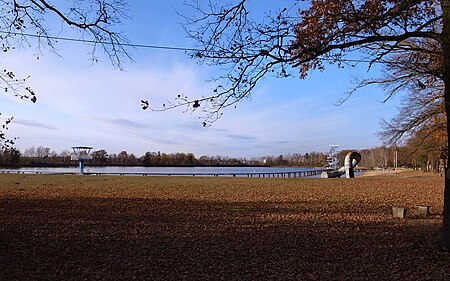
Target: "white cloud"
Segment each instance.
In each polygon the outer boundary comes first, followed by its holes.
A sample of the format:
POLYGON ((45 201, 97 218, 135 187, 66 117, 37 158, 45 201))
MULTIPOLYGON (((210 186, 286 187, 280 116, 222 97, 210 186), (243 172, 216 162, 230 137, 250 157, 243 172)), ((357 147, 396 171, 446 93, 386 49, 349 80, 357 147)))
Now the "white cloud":
POLYGON ((8 105, 0 111, 6 115, 13 115, 17 117, 8 134, 20 136, 18 146, 23 149, 30 146, 45 145, 59 152, 74 145, 89 145, 115 153, 126 150, 139 156, 147 151, 176 152, 192 152, 198 155, 256 156, 327 150, 330 143, 366 147, 376 144, 375 132, 381 113, 386 117, 390 114, 368 95, 352 98, 340 108, 332 105, 347 88, 346 79, 333 73, 304 80, 294 79, 277 80, 269 78, 262 81, 255 90, 251 100, 240 103, 236 109, 225 110, 224 117, 208 128, 202 128, 198 113, 183 112, 184 108, 159 113, 140 110, 140 99, 148 99, 152 105, 157 107, 181 94, 196 98, 211 91, 212 86, 204 82, 211 76, 207 68, 197 66, 183 55, 166 53, 166 60, 159 52, 157 58, 152 55, 136 58, 137 64, 129 64, 125 71, 114 70, 107 62, 93 65, 88 62, 84 49, 75 47, 67 49, 62 58, 49 54, 36 61, 28 50, 1 56, 3 65, 13 66, 16 73, 25 76, 32 75, 28 82, 38 95, 38 103, 34 104, 5 96, 0 96, 0 102, 8 105))

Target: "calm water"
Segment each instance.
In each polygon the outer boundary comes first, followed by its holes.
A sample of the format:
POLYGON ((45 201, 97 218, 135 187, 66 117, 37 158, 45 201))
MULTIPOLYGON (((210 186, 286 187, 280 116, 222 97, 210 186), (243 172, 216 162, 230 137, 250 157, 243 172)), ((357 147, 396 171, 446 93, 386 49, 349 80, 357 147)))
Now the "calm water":
MULTIPOLYGON (((84 170, 85 173, 93 173, 116 174, 122 173, 127 174, 170 174, 174 175, 181 174, 181 175, 186 174, 206 175, 213 174, 237 174, 260 173, 278 173, 297 172, 314 170, 310 168, 293 168, 287 167, 283 168, 263 167, 123 167, 119 166, 97 167, 91 167, 87 166, 84 170)), ((37 173, 79 173, 79 167, 50 168, 40 167, 38 168, 3 169, 0 172, 14 172, 37 173)))

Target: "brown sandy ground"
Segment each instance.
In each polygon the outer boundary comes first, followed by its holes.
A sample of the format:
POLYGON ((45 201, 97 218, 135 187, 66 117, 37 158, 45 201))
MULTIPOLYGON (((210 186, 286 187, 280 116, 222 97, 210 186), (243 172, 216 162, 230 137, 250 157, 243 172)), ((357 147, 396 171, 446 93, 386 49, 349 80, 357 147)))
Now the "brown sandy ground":
POLYGON ((165 177, 130 177, 23 175, 0 174, 0 280, 450 280, 450 257, 436 250, 442 219, 443 179, 436 176, 411 175, 399 177, 365 177, 353 179, 276 179, 165 177), (416 204, 430 204, 432 215, 425 219, 416 216, 413 208, 416 204), (407 219, 393 219, 391 213, 392 205, 407 206, 407 219))
POLYGON ((365 171, 361 173, 358 177, 376 176, 387 177, 393 176, 398 177, 409 177, 407 178, 416 177, 431 177, 442 176, 442 175, 434 173, 428 172, 422 172, 422 171, 403 168, 399 168, 396 170, 392 168, 387 168, 389 169, 369 170, 365 171))

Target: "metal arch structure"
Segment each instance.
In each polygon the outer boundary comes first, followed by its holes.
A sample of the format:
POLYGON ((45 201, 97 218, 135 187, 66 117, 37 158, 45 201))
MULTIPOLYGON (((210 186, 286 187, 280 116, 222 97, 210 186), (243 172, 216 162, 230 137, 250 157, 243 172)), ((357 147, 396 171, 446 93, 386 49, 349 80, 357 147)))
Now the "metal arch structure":
POLYGON ((344 161, 344 168, 346 176, 346 178, 354 178, 354 169, 358 164, 361 160, 361 156, 360 153, 356 152, 351 152, 347 154, 344 161))
POLYGON ((92 158, 90 151, 94 148, 90 146, 72 146, 73 152, 71 156, 71 160, 78 161, 79 161, 79 166, 81 175, 82 174, 84 174, 84 161, 87 160, 91 160, 92 158))

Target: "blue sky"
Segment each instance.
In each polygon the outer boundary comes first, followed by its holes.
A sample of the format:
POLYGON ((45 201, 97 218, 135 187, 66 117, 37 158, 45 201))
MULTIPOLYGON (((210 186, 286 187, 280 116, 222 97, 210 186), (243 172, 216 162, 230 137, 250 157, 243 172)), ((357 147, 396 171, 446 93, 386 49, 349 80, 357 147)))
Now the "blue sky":
MULTIPOLYGON (((385 97, 381 88, 373 87, 360 90, 341 106, 335 105, 349 87, 353 76, 377 75, 377 68, 367 74, 367 65, 362 64, 354 68, 341 69, 331 66, 326 68, 325 72, 315 72, 305 80, 294 78, 279 79, 267 77, 254 89, 251 99, 241 102, 236 109, 226 110, 223 117, 210 127, 203 128, 198 113, 184 112, 184 108, 163 112, 142 111, 140 107, 140 99, 147 99, 156 106, 183 93, 193 98, 211 92, 215 85, 205 82, 218 72, 217 67, 200 66, 182 51, 175 51, 137 48, 130 49, 134 62, 126 63, 124 72, 114 68, 105 56, 99 53, 100 62, 93 64, 89 55, 91 47, 81 43, 57 42, 58 55, 44 48, 37 60, 35 47, 25 47, 0 55, 1 67, 7 67, 20 76, 30 76, 28 83, 37 93, 38 103, 34 104, 6 95, 0 95, 2 116, 15 116, 7 136, 18 136, 17 147, 22 150, 32 146, 46 146, 57 152, 79 145, 89 145, 113 154, 124 150, 141 157, 146 151, 177 152, 193 152, 196 156, 207 155, 218 155, 236 157, 253 157, 328 150, 330 144, 339 144, 342 149, 355 149, 370 148, 381 144, 376 136, 381 118, 389 119, 396 114, 399 101, 399 96, 382 105, 381 101, 385 97)), ((184 0, 173 1, 130 1, 129 13, 132 19, 126 21, 120 28, 132 43, 139 44, 185 47, 193 47, 193 42, 188 39, 180 23, 184 21, 173 9, 185 12, 184 0)), ((54 28, 55 36, 59 31, 60 25, 56 24, 54 28)))

